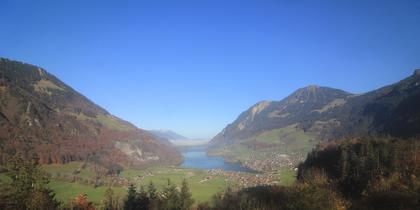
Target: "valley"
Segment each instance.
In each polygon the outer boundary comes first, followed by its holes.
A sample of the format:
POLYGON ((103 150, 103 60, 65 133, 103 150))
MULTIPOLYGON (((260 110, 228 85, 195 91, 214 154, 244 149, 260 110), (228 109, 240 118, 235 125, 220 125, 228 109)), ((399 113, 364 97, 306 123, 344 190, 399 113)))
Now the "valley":
POLYGON ((345 1, 320 0, 230 1, 115 1, 6 1, 0 4, 0 141, 0 210, 420 210, 420 0, 390 1, 371 0, 345 1))
MULTIPOLYGON (((194 146, 182 152, 185 161, 179 166, 165 167, 161 166, 151 167, 144 169, 124 169, 119 175, 107 175, 105 170, 98 165, 84 162, 73 162, 65 164, 56 164, 44 165, 43 167, 50 175, 52 179, 48 186, 56 193, 58 199, 63 202, 67 202, 80 194, 85 194, 96 206, 100 207, 105 192, 108 187, 112 188, 117 198, 122 200, 126 196, 128 185, 133 184, 138 187, 147 187, 152 181, 158 190, 162 190, 167 183, 168 178, 174 184, 179 186, 184 179, 189 183, 192 193, 192 197, 197 203, 208 202, 212 199, 215 194, 223 192, 228 188, 238 190, 254 186, 279 184, 287 186, 291 184, 295 180, 296 172, 285 168, 275 173, 267 173, 257 172, 243 167, 238 163, 225 162, 222 157, 217 157, 205 156, 205 146, 194 146), (190 153, 199 153, 198 157, 190 153)), ((0 174, 0 179, 7 181, 4 175, 0 174)))
MULTIPOLYGON (((202 139, 191 139, 169 130, 143 130, 109 113, 39 67, 5 59, 0 59, 0 69, 5 78, 1 83, 0 118, 0 189, 12 188, 18 180, 33 176, 41 181, 44 187, 54 193, 54 197, 65 210, 81 200, 99 209, 104 208, 104 198, 113 198, 112 208, 117 209, 127 204, 131 192, 138 190, 136 196, 162 203, 158 205, 172 205, 171 196, 180 201, 182 193, 190 203, 190 209, 209 204, 216 206, 225 202, 239 204, 233 201, 263 188, 265 193, 280 192, 290 196, 312 187, 322 191, 328 189, 330 182, 338 182, 344 194, 348 191, 360 193, 380 176, 390 180, 394 173, 400 173, 401 182, 408 182, 414 191, 418 182, 405 178, 417 174, 417 145, 409 138, 417 138, 420 119, 418 110, 420 73, 417 69, 413 75, 397 83, 360 95, 351 94, 341 90, 326 87, 310 86, 299 89, 280 101, 262 101, 246 110, 208 142, 202 139), (377 174, 366 180, 357 174, 355 179, 363 181, 358 189, 349 188, 339 180, 334 180, 335 176, 344 176, 354 170, 346 168, 350 163, 366 169, 366 173, 377 174), (394 162, 409 163, 409 169, 394 167, 394 162), (346 174, 337 175, 338 165, 346 174), (389 173, 377 172, 383 166, 389 173), (334 159, 321 159, 332 154, 334 159), (227 196, 233 196, 231 200, 225 200, 227 196), (392 163, 383 165, 380 161, 392 163), (392 155, 385 154, 388 150, 392 155)), ((325 199, 336 196, 328 191, 325 199)), ((25 187, 33 182, 22 181, 25 187)), ((334 205, 341 205, 340 197, 334 205)))

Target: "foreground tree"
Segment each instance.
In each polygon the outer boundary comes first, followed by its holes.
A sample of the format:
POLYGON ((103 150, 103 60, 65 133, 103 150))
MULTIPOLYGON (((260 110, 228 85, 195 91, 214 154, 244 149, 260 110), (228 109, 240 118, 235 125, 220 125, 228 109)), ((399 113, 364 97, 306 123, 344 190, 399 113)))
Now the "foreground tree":
POLYGON ((182 210, 187 210, 191 209, 194 202, 194 201, 192 198, 192 194, 190 191, 187 181, 184 179, 182 183, 180 195, 180 206, 182 210))
POLYGON ((167 180, 167 184, 164 188, 162 194, 162 205, 160 209, 171 210, 180 210, 181 208, 181 204, 179 192, 174 184, 171 183, 169 179, 167 180))
POLYGON ((148 186, 148 193, 147 191, 149 198, 153 200, 157 198, 158 194, 157 195, 157 190, 153 182, 150 182, 148 186))
POLYGON ((131 184, 128 189, 127 195, 126 199, 124 203, 124 210, 133 210, 135 209, 136 199, 136 195, 137 193, 135 188, 133 184, 131 184))
POLYGON ((147 193, 145 191, 142 185, 139 192, 137 195, 137 199, 136 205, 137 203, 136 209, 142 210, 146 210, 150 209, 150 200, 147 193))
POLYGON ((26 160, 18 155, 9 160, 6 167, 7 171, 7 175, 11 181, 9 184, 3 184, 0 190, 0 209, 39 209, 41 210, 58 209, 60 203, 55 199, 55 195, 52 190, 47 187, 49 180, 48 174, 42 169, 38 163, 38 158, 34 155, 30 160, 26 160))
POLYGON ((115 196, 113 191, 112 188, 109 187, 105 192, 103 202, 102 200, 103 208, 105 210, 114 210, 119 209, 118 204, 118 200, 115 196))
POLYGON ((133 186, 135 185, 130 185, 125 202, 124 203, 124 210, 149 210, 150 208, 150 201, 148 195, 145 191, 142 185, 141 188, 139 192, 137 192, 135 187, 133 186))
POLYGON ((73 204, 71 208, 73 210, 95 210, 95 208, 92 202, 89 201, 86 194, 81 195, 81 194, 74 199, 73 204))
POLYGON ((158 209, 159 204, 160 200, 159 199, 157 190, 153 182, 150 182, 147 188, 147 193, 149 200, 149 208, 153 210, 158 209))

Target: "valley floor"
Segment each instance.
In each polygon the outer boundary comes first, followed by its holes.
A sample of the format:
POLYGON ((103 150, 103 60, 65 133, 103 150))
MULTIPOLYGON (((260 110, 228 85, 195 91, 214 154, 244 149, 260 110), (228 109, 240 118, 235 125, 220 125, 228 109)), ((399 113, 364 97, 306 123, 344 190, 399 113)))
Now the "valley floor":
MULTIPOLYGON (((101 203, 107 187, 111 185, 114 192, 121 200, 125 197, 128 186, 132 183, 138 187, 143 186, 146 188, 152 181, 159 191, 167 184, 168 179, 175 185, 180 186, 185 177, 191 189, 193 199, 198 203, 210 201, 215 194, 225 191, 228 187, 239 190, 245 187, 261 185, 268 185, 279 184, 286 185, 292 183, 295 178, 295 173, 287 169, 282 170, 277 173, 264 173, 254 174, 242 172, 229 172, 217 169, 209 170, 204 170, 188 169, 177 167, 152 167, 142 170, 128 169, 121 172, 119 176, 115 176, 105 175, 101 168, 94 165, 81 162, 73 162, 63 165, 58 164, 44 165, 43 167, 51 176, 49 187, 56 193, 56 197, 61 201, 66 203, 80 194, 86 194, 89 200, 99 207, 101 203)), ((0 174, 0 180, 8 182, 7 178, 4 174, 0 174)))
MULTIPOLYGON (((180 186, 185 177, 191 189, 193 199, 198 203, 210 201, 215 194, 225 191, 228 187, 239 190, 245 187, 261 185, 267 185, 278 184, 287 185, 293 182, 295 178, 295 172, 286 168, 276 173, 264 173, 254 174, 242 172, 229 172, 217 169, 215 170, 204 170, 188 169, 177 167, 152 167, 142 170, 128 169, 121 172, 119 176, 114 176, 104 175, 100 168, 92 164, 88 164, 80 162, 73 162, 63 165, 58 164, 44 165, 43 167, 51 176, 49 187, 56 193, 56 197, 61 201, 66 203, 80 194, 86 194, 89 200, 99 207, 101 203, 107 187, 111 185, 114 192, 121 200, 125 197, 129 184, 134 183, 137 187, 144 186, 146 189, 150 182, 153 182, 158 190, 161 190, 167 183, 168 178, 175 185, 180 186)), ((0 180, 4 182, 8 181, 4 174, 0 174, 0 180)))

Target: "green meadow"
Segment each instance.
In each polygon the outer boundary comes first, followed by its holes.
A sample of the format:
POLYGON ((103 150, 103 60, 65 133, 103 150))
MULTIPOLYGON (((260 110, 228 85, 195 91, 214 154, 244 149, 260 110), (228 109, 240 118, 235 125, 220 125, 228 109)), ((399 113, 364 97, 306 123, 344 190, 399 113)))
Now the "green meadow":
POLYGON ((289 168, 285 167, 279 170, 279 179, 280 183, 278 184, 285 186, 290 186, 295 182, 297 173, 293 170, 289 168))
MULTIPOLYGON (((186 179, 189 184, 193 199, 197 202, 202 202, 209 201, 213 195, 226 189, 228 184, 223 177, 212 177, 207 180, 208 175, 206 171, 202 170, 187 169, 175 167, 151 167, 143 170, 128 169, 121 172, 120 176, 127 179, 138 187, 142 186, 146 189, 150 182, 153 182, 157 189, 160 190, 166 185, 167 185, 168 179, 175 185, 180 186, 183 179, 186 179)), ((73 183, 65 181, 57 180, 53 178, 48 186, 54 190, 58 199, 64 202, 68 201, 80 194, 86 194, 91 201, 98 205, 100 205, 103 196, 107 187, 105 186, 95 187, 91 185, 74 182, 73 183)), ((83 163, 79 162, 72 162, 64 165, 54 164, 43 166, 45 170, 53 176, 58 174, 69 177, 74 176, 80 177, 85 179, 89 179, 95 174, 93 166, 88 165, 81 169, 83 163), (76 169, 80 169, 80 173, 74 174, 76 169)), ((125 196, 127 188, 123 187, 113 187, 114 193, 121 198, 125 196)))
MULTIPOLYGON (((139 188, 142 186, 146 189, 150 182, 153 182, 158 190, 162 190, 167 183, 169 178, 171 183, 180 186, 183 179, 187 179, 193 198, 197 203, 209 201, 216 194, 225 190, 229 185, 232 186, 237 183, 228 183, 224 177, 214 176, 209 177, 208 173, 204 170, 188 169, 176 167, 150 167, 142 170, 128 169, 122 171, 119 176, 128 180, 139 188)), ((95 174, 95 166, 78 162, 72 162, 67 164, 51 164, 42 166, 52 177, 49 186, 56 194, 56 198, 64 203, 68 202, 80 194, 86 194, 89 200, 93 202, 96 206, 100 206, 105 192, 108 187, 104 186, 95 187, 90 184, 86 184, 79 182, 73 182, 60 180, 55 178, 58 174, 62 177, 79 177, 85 179, 91 179, 95 174), (78 169, 78 173, 73 173, 78 169)), ((285 168, 279 171, 280 180, 280 184, 288 186, 294 182, 296 174, 295 171, 285 168)), ((127 187, 112 187, 115 195, 121 199, 125 198, 127 187)), ((4 174, 0 174, 0 182, 10 182, 10 179, 4 174)))

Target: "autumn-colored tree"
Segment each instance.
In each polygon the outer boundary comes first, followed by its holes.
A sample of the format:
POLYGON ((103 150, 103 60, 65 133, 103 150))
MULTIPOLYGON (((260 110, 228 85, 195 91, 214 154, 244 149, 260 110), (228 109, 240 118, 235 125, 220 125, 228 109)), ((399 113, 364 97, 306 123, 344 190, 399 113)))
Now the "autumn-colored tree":
POLYGON ((89 201, 86 194, 81 194, 77 196, 76 197, 73 202, 73 209, 71 210, 95 210, 95 208, 92 202, 89 201))
POLYGON ((106 210, 113 210, 118 209, 118 201, 114 194, 113 189, 109 187, 105 192, 103 202, 102 200, 103 205, 103 209, 106 210))

